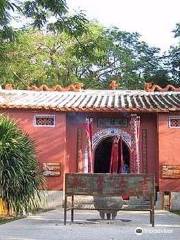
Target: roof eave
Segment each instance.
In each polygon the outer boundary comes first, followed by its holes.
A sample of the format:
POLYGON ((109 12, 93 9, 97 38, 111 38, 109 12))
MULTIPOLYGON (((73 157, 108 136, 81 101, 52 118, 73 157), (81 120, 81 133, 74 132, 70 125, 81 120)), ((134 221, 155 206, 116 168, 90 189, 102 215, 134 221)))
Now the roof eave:
POLYGON ((171 112, 180 111, 180 108, 140 108, 110 108, 106 107, 102 108, 81 108, 75 107, 77 108, 69 107, 61 107, 43 106, 39 106, 35 105, 33 106, 25 105, 21 106, 15 105, 17 106, 11 105, 0 105, 0 109, 4 110, 5 109, 14 109, 18 110, 22 109, 27 110, 44 110, 60 112, 115 112, 113 113, 122 112, 153 112, 157 113, 160 112, 171 112))

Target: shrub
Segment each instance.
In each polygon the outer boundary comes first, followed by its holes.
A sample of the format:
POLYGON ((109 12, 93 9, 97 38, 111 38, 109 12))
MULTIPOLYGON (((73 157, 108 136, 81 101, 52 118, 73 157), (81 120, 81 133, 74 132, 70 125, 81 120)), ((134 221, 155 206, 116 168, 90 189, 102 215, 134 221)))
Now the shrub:
POLYGON ((12 210, 16 214, 20 214, 24 210, 29 211, 37 207, 40 201, 39 188, 43 183, 43 177, 41 173, 37 162, 35 153, 34 144, 31 138, 20 129, 17 127, 16 123, 5 116, 1 115, 0 118, 0 196, 3 200, 7 204, 8 210, 12 210))

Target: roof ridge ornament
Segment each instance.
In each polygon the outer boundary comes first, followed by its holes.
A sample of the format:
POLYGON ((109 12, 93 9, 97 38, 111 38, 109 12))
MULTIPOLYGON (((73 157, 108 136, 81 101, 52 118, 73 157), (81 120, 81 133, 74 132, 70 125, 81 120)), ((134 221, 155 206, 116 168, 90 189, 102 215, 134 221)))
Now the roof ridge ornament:
POLYGON ((13 85, 11 84, 6 84, 4 87, 5 90, 13 90, 13 85))
MULTIPOLYGON (((84 86, 84 85, 85 84, 81 83, 76 82, 71 84, 66 87, 60 86, 62 85, 57 85, 50 87, 45 84, 43 84, 40 86, 39 87, 35 85, 28 86, 27 89, 27 90, 40 91, 73 91, 77 92, 82 90, 84 86)), ((12 90, 14 89, 13 84, 5 84, 4 89, 7 90, 12 90)))
POLYGON ((109 85, 109 89, 114 90, 115 90, 119 87, 119 83, 116 82, 118 81, 112 80, 109 85))
POLYGON ((145 82, 144 89, 145 91, 150 92, 166 92, 171 91, 178 92, 180 91, 180 87, 176 87, 170 84, 169 84, 164 87, 162 87, 152 82, 147 82, 146 84, 145 82))
POLYGON ((37 85, 33 85, 29 87, 28 86, 28 90, 43 91, 77 91, 77 92, 82 90, 84 86, 84 84, 82 83, 73 83, 71 84, 66 87, 64 87, 60 85, 56 85, 52 87, 48 87, 48 86, 44 84, 39 87, 35 86, 37 85))

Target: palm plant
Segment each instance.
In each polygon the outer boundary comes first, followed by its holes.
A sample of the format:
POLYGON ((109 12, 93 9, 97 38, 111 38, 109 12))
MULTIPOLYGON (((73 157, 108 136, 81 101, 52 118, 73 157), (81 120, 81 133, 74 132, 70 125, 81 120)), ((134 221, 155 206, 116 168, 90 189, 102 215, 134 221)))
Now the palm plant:
POLYGON ((43 183, 43 177, 41 173, 36 159, 33 141, 32 141, 28 135, 24 133, 17 127, 16 123, 5 116, 1 115, 0 118, 0 196, 7 205, 8 210, 12 210, 16 215, 22 213, 22 211, 28 211, 33 209, 37 207, 40 201, 39 188, 43 183))
POLYGON ((14 32, 12 27, 10 24, 10 22, 13 18, 13 13, 18 10, 21 13, 20 2, 19 0, 0 0, 0 41, 3 42, 9 40, 11 41, 14 40, 15 36, 15 32, 14 32))

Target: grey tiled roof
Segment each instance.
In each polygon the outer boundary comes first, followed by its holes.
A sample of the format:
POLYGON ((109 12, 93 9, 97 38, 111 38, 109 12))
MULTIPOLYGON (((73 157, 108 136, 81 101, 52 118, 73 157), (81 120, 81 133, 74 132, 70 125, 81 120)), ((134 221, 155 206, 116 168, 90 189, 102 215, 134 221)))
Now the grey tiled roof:
POLYGON ((102 112, 100 111, 115 112, 122 111, 161 112, 176 111, 180 110, 180 92, 148 92, 141 90, 83 90, 79 92, 61 92, 21 90, 0 90, 0 109, 7 109, 11 108, 16 109, 43 109, 59 111, 77 111, 81 112, 86 111, 92 112, 95 111, 102 112))

